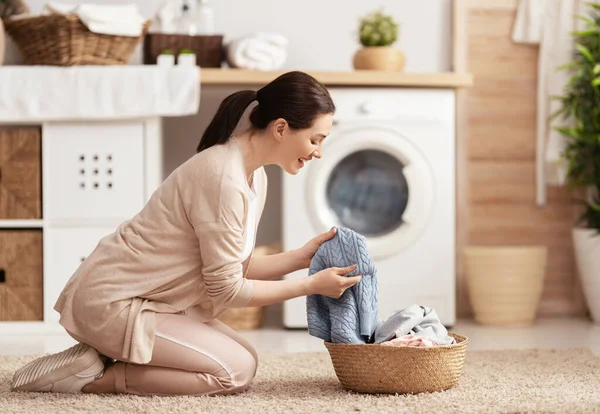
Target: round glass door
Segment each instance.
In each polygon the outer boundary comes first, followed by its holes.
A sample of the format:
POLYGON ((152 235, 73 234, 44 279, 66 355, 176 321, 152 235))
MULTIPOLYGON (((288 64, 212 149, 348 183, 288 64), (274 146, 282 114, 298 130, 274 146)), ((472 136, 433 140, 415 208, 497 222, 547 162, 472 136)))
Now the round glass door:
POLYGON ((403 172, 404 165, 398 159, 385 152, 377 150, 363 150, 352 153, 341 160, 333 169, 328 180, 326 192, 328 205, 335 213, 341 225, 352 229, 368 237, 375 237, 382 236, 395 230, 403 224, 403 215, 408 204, 409 194, 408 182, 403 172))
POLYGON ((375 258, 387 258, 411 246, 420 235, 428 223, 434 201, 434 182, 431 168, 422 153, 405 137, 398 132, 376 127, 360 127, 336 132, 323 146, 323 158, 308 166, 305 192, 307 208, 315 230, 325 232, 335 225, 349 228, 365 236, 371 255, 375 258))

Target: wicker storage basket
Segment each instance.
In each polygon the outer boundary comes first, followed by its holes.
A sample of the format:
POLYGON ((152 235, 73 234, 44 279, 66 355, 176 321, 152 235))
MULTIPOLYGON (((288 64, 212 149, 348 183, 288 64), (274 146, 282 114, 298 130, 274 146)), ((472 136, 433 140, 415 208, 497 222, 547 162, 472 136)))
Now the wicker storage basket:
POLYGON ((467 285, 475 319, 479 323, 485 325, 523 327, 532 325, 535 321, 544 286, 544 279, 547 260, 547 246, 472 246, 464 250, 467 285))
POLYGON ((219 320, 235 330, 250 330, 259 328, 262 325, 264 317, 264 311, 263 307, 246 307, 244 308, 231 308, 218 317, 219 320))
MULTIPOLYGON (((259 328, 262 324, 264 320, 264 307, 245 307, 243 308, 230 308, 218 317, 219 320, 236 330, 250 330, 259 328)), ((281 252, 281 246, 278 242, 273 244, 255 247, 253 255, 256 256, 276 254, 281 252)))
POLYGON ((92 32, 86 27, 76 15, 72 14, 63 15, 59 14, 17 19, 7 19, 3 21, 7 32, 12 38, 23 55, 26 64, 35 65, 69 66, 78 65, 123 65, 128 63, 135 49, 147 32, 151 22, 147 21, 144 25, 142 33, 139 37, 106 35, 92 32))
POLYGON ((196 54, 196 64, 201 67, 220 67, 224 58, 223 43, 223 35, 198 35, 194 36, 178 34, 149 33, 144 40, 144 64, 156 64, 158 56, 165 50, 170 50, 176 57, 182 49, 188 49, 192 51, 196 54))
POLYGON ((412 394, 441 391, 454 387, 462 374, 468 340, 462 335, 450 333, 457 340, 456 344, 431 347, 401 347, 371 344, 342 344, 325 342, 337 376, 344 388, 362 393, 385 393, 412 394))

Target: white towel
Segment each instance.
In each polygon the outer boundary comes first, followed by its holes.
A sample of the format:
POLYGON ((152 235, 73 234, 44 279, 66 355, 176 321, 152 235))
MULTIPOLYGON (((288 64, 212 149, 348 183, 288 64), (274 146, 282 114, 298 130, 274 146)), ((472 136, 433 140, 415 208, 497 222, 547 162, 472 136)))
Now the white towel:
POLYGON ((560 108, 560 102, 551 97, 561 95, 570 75, 567 71, 557 71, 556 68, 573 60, 574 42, 571 32, 580 28, 578 16, 584 12, 583 0, 520 0, 512 35, 513 41, 521 43, 540 44, 538 67, 538 91, 536 177, 537 184, 536 199, 538 205, 545 205, 547 201, 546 185, 560 186, 565 184, 567 167, 562 155, 565 145, 565 138, 554 129, 555 124, 550 124, 549 116, 560 108))
POLYGON ((42 66, 0 66, 0 122, 37 123, 47 121, 103 120, 133 119, 151 117, 185 116, 197 114, 200 101, 200 70, 196 67, 175 66, 166 68, 155 65, 129 65, 103 66, 89 65, 68 67, 42 66))
POLYGON ((140 36, 142 32, 145 20, 139 12, 137 5, 133 4, 125 5, 113 5, 87 4, 75 5, 58 2, 48 2, 44 8, 42 14, 76 14, 87 27, 90 31, 103 34, 127 36, 140 36))
POLYGON ((231 41, 227 47, 227 60, 230 67, 262 70, 274 70, 282 67, 287 57, 287 51, 288 39, 281 35, 276 33, 258 33, 244 37, 231 41))

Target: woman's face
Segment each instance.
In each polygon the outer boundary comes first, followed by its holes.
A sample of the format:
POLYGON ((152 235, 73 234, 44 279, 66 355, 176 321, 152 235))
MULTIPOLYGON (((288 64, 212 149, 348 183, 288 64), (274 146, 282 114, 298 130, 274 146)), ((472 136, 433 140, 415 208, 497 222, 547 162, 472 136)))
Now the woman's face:
POLYGON ((333 114, 326 114, 318 116, 310 128, 299 130, 291 130, 285 121, 280 121, 284 124, 276 128, 279 143, 277 164, 286 172, 295 175, 313 158, 321 158, 322 154, 322 145, 323 141, 330 133, 333 121, 333 114))

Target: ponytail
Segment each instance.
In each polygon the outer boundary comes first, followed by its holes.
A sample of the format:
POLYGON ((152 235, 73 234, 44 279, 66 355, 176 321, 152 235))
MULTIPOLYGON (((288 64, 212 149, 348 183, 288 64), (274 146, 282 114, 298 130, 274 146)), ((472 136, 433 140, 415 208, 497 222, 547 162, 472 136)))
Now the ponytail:
POLYGON ((253 90, 243 90, 232 94, 225 98, 218 108, 217 112, 203 134, 197 148, 197 153, 216 145, 223 144, 227 142, 235 129, 245 111, 252 102, 257 99, 257 93, 253 90))
POLYGON ((252 90, 245 90, 234 93, 223 100, 214 117, 204 132, 197 148, 197 153, 218 144, 225 144, 233 133, 242 116, 251 103, 255 100, 259 103, 253 108, 249 116, 250 126, 253 130, 264 130, 274 120, 281 118, 286 120, 291 130, 299 130, 309 128, 318 116, 324 114, 334 114, 335 106, 327 88, 313 77, 301 71, 293 71, 282 74, 256 92, 252 90))

